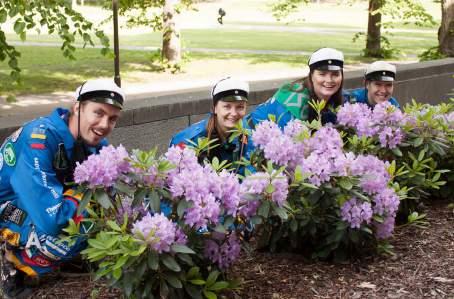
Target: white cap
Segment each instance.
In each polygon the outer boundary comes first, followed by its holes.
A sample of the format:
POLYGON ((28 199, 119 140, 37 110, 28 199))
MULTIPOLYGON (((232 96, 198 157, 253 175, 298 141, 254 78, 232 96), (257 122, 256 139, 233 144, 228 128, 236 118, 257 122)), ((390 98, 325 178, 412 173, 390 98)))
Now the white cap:
POLYGON ((308 63, 311 70, 315 69, 326 70, 341 70, 343 67, 344 57, 343 53, 335 49, 331 48, 321 48, 313 53, 310 58, 308 63))
POLYGON ((94 80, 89 80, 84 83, 76 89, 76 97, 77 101, 87 101, 85 100, 96 102, 109 104, 121 109, 122 109, 125 98, 125 95, 122 89, 116 85, 115 81, 108 79, 98 79, 94 80))
POLYGON ((219 100, 228 101, 247 101, 249 92, 249 85, 247 82, 229 77, 227 77, 218 81, 213 87, 211 93, 212 99, 215 105, 219 100))
POLYGON ((393 65, 384 61, 377 61, 368 65, 365 72, 365 78, 366 80, 377 81, 394 81, 396 74, 396 67, 393 65))

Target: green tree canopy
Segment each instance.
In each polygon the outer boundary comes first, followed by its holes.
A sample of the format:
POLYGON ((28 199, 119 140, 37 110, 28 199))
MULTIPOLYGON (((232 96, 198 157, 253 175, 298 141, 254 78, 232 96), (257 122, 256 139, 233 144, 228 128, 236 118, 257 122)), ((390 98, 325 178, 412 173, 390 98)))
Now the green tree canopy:
POLYGON ((93 23, 87 20, 79 13, 71 8, 71 1, 61 0, 0 0, 0 61, 8 60, 8 65, 12 69, 11 75, 15 80, 19 80, 20 74, 19 59, 21 55, 19 51, 13 45, 9 44, 4 29, 5 23, 10 22, 13 26, 15 33, 20 37, 22 41, 26 40, 28 30, 36 29, 38 33, 43 29, 47 29, 49 34, 56 33, 62 40, 61 50, 64 56, 70 59, 75 59, 74 53, 76 49, 74 45, 77 36, 81 37, 85 47, 87 44, 94 46, 92 35, 94 34, 99 40, 103 47, 101 51, 104 55, 109 52, 109 40, 102 31, 94 28, 93 23))

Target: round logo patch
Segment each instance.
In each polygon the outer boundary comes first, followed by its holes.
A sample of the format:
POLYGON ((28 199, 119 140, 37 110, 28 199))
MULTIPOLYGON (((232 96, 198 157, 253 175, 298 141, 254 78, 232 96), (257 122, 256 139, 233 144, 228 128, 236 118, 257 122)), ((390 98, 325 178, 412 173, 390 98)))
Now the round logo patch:
POLYGON ((9 166, 14 166, 16 162, 16 158, 14 148, 13 146, 9 141, 5 146, 3 150, 3 158, 5 163, 9 166))

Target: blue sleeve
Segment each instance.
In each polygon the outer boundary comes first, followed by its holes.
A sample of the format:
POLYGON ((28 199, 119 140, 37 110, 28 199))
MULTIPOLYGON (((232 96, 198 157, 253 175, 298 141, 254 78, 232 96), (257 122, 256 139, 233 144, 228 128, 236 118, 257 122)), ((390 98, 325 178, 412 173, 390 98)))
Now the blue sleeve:
POLYGON ((171 140, 169 146, 169 147, 174 145, 185 144, 189 144, 189 141, 192 141, 197 142, 198 137, 206 137, 207 133, 206 132, 206 126, 208 121, 209 120, 205 119, 188 127, 174 135, 171 140))
POLYGON ((77 208, 77 203, 73 200, 67 200, 63 195, 63 187, 58 180, 53 167, 53 161, 54 155, 57 149, 57 137, 47 128, 44 135, 43 133, 40 138, 33 138, 29 132, 25 133, 21 151, 15 170, 11 178, 11 184, 17 196, 17 206, 27 212, 33 224, 41 231, 46 234, 57 235, 66 226, 69 219, 72 218, 77 208))
POLYGON ((255 128, 256 125, 265 120, 268 120, 270 115, 274 115, 277 123, 282 130, 288 122, 293 119, 291 113, 283 106, 277 101, 272 98, 267 101, 259 105, 256 109, 246 116, 247 123, 251 128, 255 128))
POLYGON ((400 106, 397 100, 397 98, 396 100, 393 96, 389 101, 392 105, 400 109, 400 106))

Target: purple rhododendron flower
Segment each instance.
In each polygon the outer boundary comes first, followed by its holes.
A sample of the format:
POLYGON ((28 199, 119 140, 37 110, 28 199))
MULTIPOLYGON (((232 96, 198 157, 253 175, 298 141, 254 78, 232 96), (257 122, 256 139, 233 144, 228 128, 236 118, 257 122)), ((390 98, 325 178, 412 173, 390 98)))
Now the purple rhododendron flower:
POLYGON ((74 172, 74 181, 79 184, 88 183, 89 187, 93 188, 98 186, 111 187, 121 175, 130 171, 132 167, 128 161, 129 156, 125 148, 121 145, 116 148, 110 145, 101 149, 99 154, 95 155, 90 155, 83 163, 77 163, 77 166, 74 172))
POLYGON ((221 242, 220 240, 210 239, 206 240, 204 250, 204 256, 210 260, 218 265, 220 269, 226 270, 228 268, 237 260, 240 254, 241 248, 239 240, 235 234, 229 234, 231 235, 221 242))
POLYGON ((168 177, 167 182, 170 192, 175 199, 181 198, 191 203, 191 207, 185 210, 184 221, 188 225, 200 228, 206 227, 211 224, 217 225, 222 212, 236 217, 240 200, 239 192, 240 188, 238 178, 235 174, 231 174, 223 170, 219 175, 212 169, 211 165, 202 166, 198 163, 193 150, 174 148, 167 152, 173 163, 179 163, 177 169, 172 169, 172 175, 168 177))
POLYGON ((373 212, 372 211, 371 204, 367 202, 362 203, 353 197, 353 198, 343 204, 341 208, 341 215, 343 220, 349 223, 351 228, 360 228, 361 224, 365 221, 368 225, 371 220, 373 212))
POLYGON ((395 223, 395 216, 389 216, 384 219, 383 223, 381 223, 375 222, 374 225, 376 229, 376 234, 378 239, 383 239, 387 238, 391 236, 394 229, 395 223))
POLYGON ((148 213, 147 209, 144 207, 142 203, 134 207, 132 205, 133 199, 129 197, 123 197, 120 202, 121 202, 121 206, 118 209, 116 216, 117 223, 123 224, 124 219, 124 215, 126 214, 129 220, 129 221, 142 218, 143 217, 148 213))
POLYGON ((136 238, 146 244, 151 248, 159 253, 166 252, 170 252, 172 244, 186 244, 187 239, 183 236, 184 234, 179 227, 165 216, 164 214, 154 214, 152 217, 149 213, 141 219, 133 224, 132 232, 136 238))
POLYGON ((242 199, 242 206, 240 209, 240 214, 245 216, 250 217, 256 214, 256 211, 260 204, 259 200, 247 200, 246 197, 251 196, 264 194, 269 184, 273 185, 273 191, 271 194, 271 200, 277 205, 281 207, 285 202, 287 198, 288 192, 288 180, 286 176, 281 173, 275 176, 272 180, 270 174, 263 172, 258 172, 246 177, 243 181, 240 188, 240 192, 242 199))

